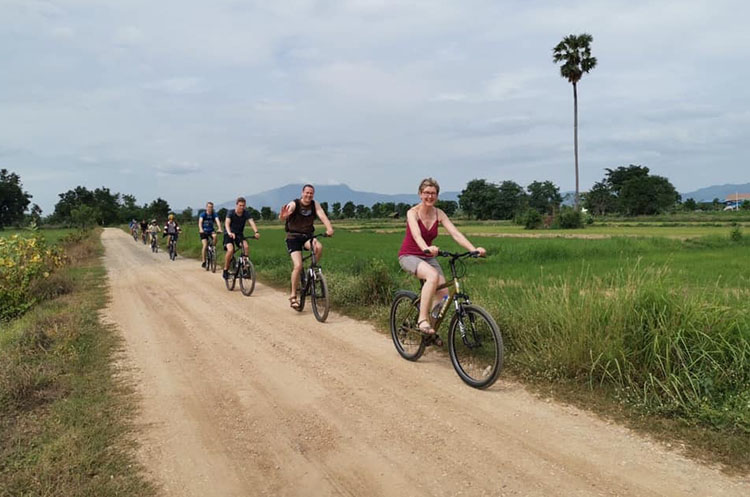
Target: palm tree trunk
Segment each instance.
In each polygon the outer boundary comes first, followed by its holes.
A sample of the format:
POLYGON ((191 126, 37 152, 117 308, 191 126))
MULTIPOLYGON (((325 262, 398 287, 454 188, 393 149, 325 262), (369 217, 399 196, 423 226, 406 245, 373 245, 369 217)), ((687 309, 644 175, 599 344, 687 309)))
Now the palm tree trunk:
POLYGON ((577 86, 575 82, 573 83, 574 103, 574 143, 575 165, 575 207, 576 211, 580 211, 579 177, 578 140, 578 123, 577 100, 577 86))

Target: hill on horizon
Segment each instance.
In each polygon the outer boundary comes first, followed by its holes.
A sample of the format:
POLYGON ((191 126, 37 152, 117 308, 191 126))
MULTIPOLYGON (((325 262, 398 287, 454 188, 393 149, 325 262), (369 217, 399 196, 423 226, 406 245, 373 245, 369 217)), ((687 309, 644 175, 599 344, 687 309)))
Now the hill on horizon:
POLYGON ((692 192, 683 193, 681 194, 683 202, 684 201, 691 198, 698 202, 711 202, 714 198, 718 198, 722 203, 729 195, 737 193, 750 193, 750 183, 744 184, 735 184, 715 185, 699 189, 692 192))
MULTIPOLYGON (((376 203, 392 202, 397 203, 401 202, 415 204, 419 202, 419 198, 416 192, 412 194, 385 194, 353 190, 346 183, 336 185, 316 185, 315 199, 319 202, 328 202, 329 206, 336 202, 343 204, 351 200, 355 205, 360 204, 370 207, 376 203)), ((293 199, 298 198, 303 187, 303 183, 290 184, 274 189, 255 194, 244 195, 247 201, 247 205, 259 210, 264 206, 268 206, 277 211, 286 203, 293 199)), ((458 201, 459 192, 441 192, 440 199, 458 201)), ((230 209, 234 207, 236 201, 233 199, 217 204, 217 210, 223 207, 230 209)))

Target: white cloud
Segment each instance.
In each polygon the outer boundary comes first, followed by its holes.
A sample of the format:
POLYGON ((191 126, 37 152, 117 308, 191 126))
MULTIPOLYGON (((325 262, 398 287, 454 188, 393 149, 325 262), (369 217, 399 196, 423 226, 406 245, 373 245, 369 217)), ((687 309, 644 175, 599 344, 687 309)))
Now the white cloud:
POLYGON ((196 173, 200 171, 200 167, 197 163, 184 161, 178 161, 170 160, 163 164, 156 165, 157 175, 162 176, 178 176, 196 173))

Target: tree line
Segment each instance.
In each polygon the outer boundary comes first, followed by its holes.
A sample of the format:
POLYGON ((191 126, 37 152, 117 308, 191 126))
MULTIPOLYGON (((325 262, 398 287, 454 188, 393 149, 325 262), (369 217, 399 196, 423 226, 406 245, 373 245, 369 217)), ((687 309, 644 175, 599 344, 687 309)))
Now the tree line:
MULTIPOLYGON (((35 203, 29 208, 32 196, 25 191, 18 175, 3 168, 0 172, 0 227, 34 223, 85 227, 89 225, 109 226, 126 223, 133 219, 163 220, 172 212, 180 222, 193 222, 200 212, 188 207, 179 212, 174 212, 167 201, 160 198, 139 205, 134 195, 117 193, 105 187, 90 189, 79 186, 58 195, 59 199, 50 215, 43 218, 41 209, 35 203)), ((564 199, 558 186, 550 181, 534 181, 525 187, 511 180, 496 183, 483 179, 472 179, 460 193, 458 202, 450 200, 439 200, 437 206, 451 216, 457 215, 476 220, 514 220, 531 228, 570 216, 573 224, 579 223, 563 204, 564 199)), ((589 190, 581 195, 582 205, 594 216, 613 215, 629 216, 650 215, 674 211, 719 210, 725 206, 718 198, 709 203, 699 203, 692 199, 681 202, 680 196, 667 178, 651 174, 648 167, 633 164, 606 170, 604 177, 589 190)), ((367 219, 404 218, 412 203, 378 202, 368 206, 351 201, 330 203, 323 201, 321 206, 331 219, 367 219)), ((274 220, 278 218, 278 212, 266 205, 258 209, 248 205, 248 210, 255 219, 274 220)), ((221 219, 225 218, 228 209, 222 208, 217 211, 221 219)), ((750 203, 744 203, 742 209, 750 209, 750 203)))

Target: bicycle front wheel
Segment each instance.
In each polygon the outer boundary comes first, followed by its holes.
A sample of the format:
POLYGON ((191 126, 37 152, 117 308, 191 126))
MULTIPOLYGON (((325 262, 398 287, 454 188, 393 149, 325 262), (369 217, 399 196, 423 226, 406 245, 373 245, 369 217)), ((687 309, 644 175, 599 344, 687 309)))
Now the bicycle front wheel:
POLYGON ((417 322, 419 311, 417 301, 417 296, 414 292, 406 291, 398 291, 395 296, 391 306, 389 323, 392 338, 397 351, 404 358, 411 361, 415 361, 419 359, 424 352, 425 346, 424 336, 418 331, 417 322))
POLYGON ((454 315, 451 322, 448 336, 450 357, 455 370, 464 382, 475 388, 487 388, 495 382, 503 366, 503 348, 502 337, 498 327, 493 318, 483 308, 473 305, 463 305, 462 310, 454 315))
POLYGON ((325 322, 328 316, 330 304, 328 294, 327 284, 322 272, 317 272, 312 280, 311 297, 312 309, 316 319, 320 322, 325 322))
POLYGON ((305 305, 306 297, 308 290, 307 281, 309 276, 304 269, 300 274, 299 284, 297 289, 297 293, 298 307, 295 309, 299 312, 303 312, 305 305))
POLYGON ((256 274, 252 262, 248 259, 245 264, 241 266, 239 275, 240 279, 240 289, 243 295, 250 296, 253 292, 255 287, 256 279, 256 274))
POLYGON ((209 266, 212 273, 215 273, 217 268, 217 263, 215 250, 211 252, 210 264, 207 264, 207 268, 209 266))

